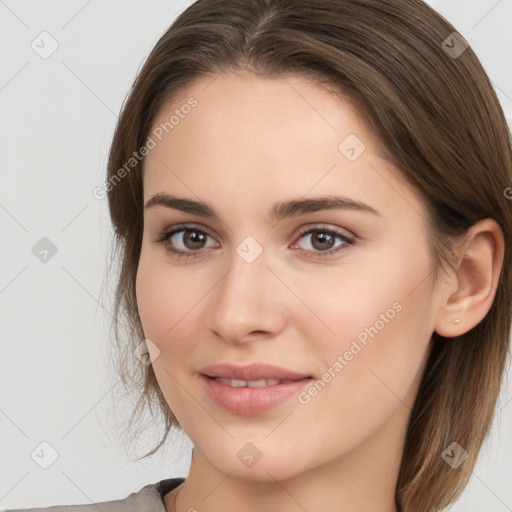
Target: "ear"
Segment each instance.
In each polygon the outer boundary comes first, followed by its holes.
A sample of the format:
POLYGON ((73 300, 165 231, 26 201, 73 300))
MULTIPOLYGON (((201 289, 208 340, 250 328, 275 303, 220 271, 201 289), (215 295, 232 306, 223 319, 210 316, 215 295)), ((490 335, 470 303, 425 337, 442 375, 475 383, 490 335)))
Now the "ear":
POLYGON ((499 225, 494 219, 488 218, 478 222, 469 229, 466 240, 456 259, 457 263, 453 271, 448 276, 443 288, 442 298, 434 329, 438 334, 444 337, 454 337, 464 334, 477 325, 486 315, 490 309, 496 293, 496 289, 504 258, 504 235, 499 225))

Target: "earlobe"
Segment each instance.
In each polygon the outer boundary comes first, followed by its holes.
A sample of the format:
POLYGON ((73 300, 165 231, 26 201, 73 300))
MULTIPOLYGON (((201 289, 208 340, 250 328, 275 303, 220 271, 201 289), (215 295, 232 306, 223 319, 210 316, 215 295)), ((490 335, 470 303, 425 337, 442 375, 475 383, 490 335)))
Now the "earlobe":
POLYGON ((440 307, 434 330, 443 337, 454 337, 464 334, 477 325, 486 316, 492 305, 496 293, 496 289, 503 263, 504 255, 504 236, 499 224, 493 219, 488 218, 480 221, 470 228, 466 242, 458 254, 456 271, 451 274, 444 286, 445 290, 440 307))

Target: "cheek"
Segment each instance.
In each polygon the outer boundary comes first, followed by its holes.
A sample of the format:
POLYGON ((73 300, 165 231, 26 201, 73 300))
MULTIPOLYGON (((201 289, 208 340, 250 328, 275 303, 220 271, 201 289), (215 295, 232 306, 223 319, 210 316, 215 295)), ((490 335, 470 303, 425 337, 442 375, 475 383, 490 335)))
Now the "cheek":
POLYGON ((299 304, 303 320, 296 315, 295 319, 304 328, 304 339, 316 339, 326 349, 333 348, 337 351, 349 349, 352 340, 357 339, 363 344, 375 338, 385 338, 393 332, 393 339, 383 346, 384 350, 407 338, 407 333, 412 334, 417 328, 425 325, 430 305, 425 298, 430 282, 426 279, 431 271, 427 252, 421 253, 410 259, 407 248, 389 243, 386 247, 382 247, 378 250, 361 252, 356 256, 347 258, 345 263, 336 268, 327 268, 315 273, 312 277, 295 281, 293 289, 297 296, 303 298, 308 309, 299 304))
MULTIPOLYGON (((422 368, 433 330, 432 319, 432 305, 428 298, 432 283, 428 277, 431 271, 427 248, 410 258, 403 246, 389 244, 390 249, 381 251, 378 259, 361 260, 336 272, 320 274, 314 280, 305 280, 298 294, 308 298, 308 303, 314 305, 315 315, 300 322, 304 339, 314 340, 314 356, 325 366, 319 368, 319 373, 325 372, 326 388, 331 388, 334 395, 327 391, 324 395, 332 395, 325 400, 332 400, 335 394, 351 410, 363 413, 370 402, 383 412, 385 408, 400 403, 398 397, 408 396, 422 368)), ((423 247, 419 239, 418 246, 423 247)))
MULTIPOLYGON (((142 250, 136 280, 136 293, 138 310, 145 336, 159 348, 159 358, 153 366, 159 380, 165 370, 173 372, 177 369, 181 372, 193 358, 194 351, 200 346, 199 332, 201 325, 201 320, 204 315, 203 298, 213 284, 207 282, 207 276, 200 272, 186 272, 183 267, 169 265, 164 255, 142 250)), ((166 383, 165 388, 169 387, 171 383, 166 383)))
POLYGON ((189 287, 185 288, 177 273, 165 265, 161 258, 156 257, 152 254, 146 254, 142 251, 136 278, 136 293, 138 309, 145 337, 150 340, 158 349, 156 358, 152 356, 152 364, 155 376, 169 406, 181 425, 185 415, 181 413, 180 405, 182 401, 180 397, 180 388, 174 379, 177 369, 183 369, 184 363, 190 359, 190 352, 193 348, 184 331, 194 312, 193 306, 197 301, 194 290, 189 287))
POLYGON ((145 335, 157 345, 162 352, 165 348, 163 341, 172 334, 173 327, 184 314, 187 307, 188 297, 193 295, 193 290, 184 289, 180 280, 175 278, 172 271, 168 268, 163 268, 162 261, 153 255, 145 253, 143 249, 141 255, 136 280, 136 293, 138 309, 145 335))

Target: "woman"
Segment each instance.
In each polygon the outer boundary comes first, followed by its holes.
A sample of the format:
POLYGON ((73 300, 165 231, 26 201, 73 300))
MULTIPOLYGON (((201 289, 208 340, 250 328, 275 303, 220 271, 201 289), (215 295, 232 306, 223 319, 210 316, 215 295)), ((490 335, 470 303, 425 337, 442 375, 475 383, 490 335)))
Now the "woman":
POLYGON ((437 511, 454 502, 466 486, 491 423, 508 351, 512 289, 511 142, 504 115, 488 78, 475 54, 447 21, 420 0, 198 0, 183 12, 158 42, 140 72, 124 106, 112 143, 105 186, 122 266, 116 294, 116 332, 129 325, 130 340, 143 381, 142 400, 157 403, 165 418, 166 433, 150 455, 161 447, 172 428, 183 429, 194 445, 189 476, 150 484, 122 501, 102 503, 102 510, 214 511, 296 510, 437 511), (150 361, 141 356, 141 346, 148 349, 150 361))

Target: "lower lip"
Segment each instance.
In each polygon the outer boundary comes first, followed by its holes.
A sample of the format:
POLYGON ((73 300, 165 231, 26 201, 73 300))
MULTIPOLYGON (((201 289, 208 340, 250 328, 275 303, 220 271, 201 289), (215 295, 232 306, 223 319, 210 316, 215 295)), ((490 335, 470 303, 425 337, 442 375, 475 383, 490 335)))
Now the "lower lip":
POLYGON ((250 387, 233 387, 201 374, 202 379, 205 383, 206 389, 210 398, 219 406, 233 413, 244 415, 255 415, 266 411, 284 402, 301 391, 307 385, 314 379, 307 378, 287 383, 270 386, 252 388, 250 387))

